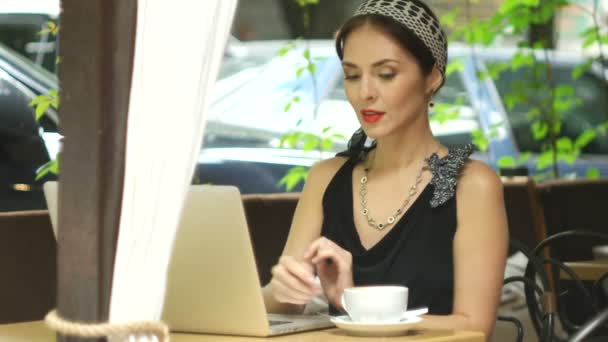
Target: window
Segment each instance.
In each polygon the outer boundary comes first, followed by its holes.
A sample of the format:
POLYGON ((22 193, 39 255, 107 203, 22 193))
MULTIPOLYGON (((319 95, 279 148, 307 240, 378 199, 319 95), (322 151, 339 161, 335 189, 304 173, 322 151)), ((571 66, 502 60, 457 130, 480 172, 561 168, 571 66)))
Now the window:
MULTIPOLYGON (((553 65, 553 73, 556 84, 567 84, 574 88, 575 96, 582 100, 580 104, 573 106, 563 113, 561 135, 570 138, 574 141, 581 133, 602 123, 608 121, 608 85, 601 79, 589 71, 576 80, 571 78, 572 67, 560 65, 553 65)), ((528 105, 519 103, 511 110, 505 105, 507 113, 517 145, 521 151, 541 152, 541 142, 535 140, 531 131, 531 122, 525 115, 532 107, 528 105)), ((509 70, 502 72, 495 83, 498 91, 505 104, 505 96, 511 92, 515 83, 529 79, 530 70, 526 68, 521 68, 514 72, 509 70)), ((583 153, 598 154, 608 154, 608 135, 598 135, 583 151, 583 153)), ((542 94, 538 94, 539 99, 542 94)))
POLYGON ((28 105, 32 97, 25 87, 0 69, 0 211, 43 208, 45 207, 43 196, 35 181, 36 169, 48 161, 48 155, 44 143, 39 134, 39 126, 35 119, 33 109, 28 105))
POLYGON ((36 14, 2 14, 0 17, 0 41, 16 51, 32 60, 35 64, 43 67, 51 72, 55 72, 56 68, 56 37, 49 34, 39 34, 40 31, 46 27, 46 23, 51 20, 49 16, 36 14))

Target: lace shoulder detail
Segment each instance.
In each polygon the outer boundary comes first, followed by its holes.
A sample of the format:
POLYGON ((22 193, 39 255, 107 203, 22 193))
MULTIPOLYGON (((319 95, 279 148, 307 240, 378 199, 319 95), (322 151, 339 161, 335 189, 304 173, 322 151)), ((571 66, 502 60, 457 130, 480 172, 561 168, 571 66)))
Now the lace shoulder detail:
POLYGON ((433 175, 430 183, 434 186, 434 192, 430 203, 433 208, 440 206, 454 196, 456 188, 458 176, 463 166, 473 152, 473 144, 468 144, 461 147, 450 149, 447 155, 441 158, 435 153, 425 160, 433 175))

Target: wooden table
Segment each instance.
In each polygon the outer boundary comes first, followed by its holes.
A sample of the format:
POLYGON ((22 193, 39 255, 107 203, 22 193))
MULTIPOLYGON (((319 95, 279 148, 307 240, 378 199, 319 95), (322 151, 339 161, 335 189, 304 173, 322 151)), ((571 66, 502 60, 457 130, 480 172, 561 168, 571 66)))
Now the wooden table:
MULTIPOLYGON (((265 338, 230 336, 172 333, 171 338, 171 342, 240 342, 263 341, 267 340, 281 342, 335 342, 345 341, 349 342, 360 341, 370 342, 373 341, 409 341, 442 342, 452 341, 463 342, 484 342, 484 335, 479 332, 453 331, 441 330, 421 330, 406 336, 392 337, 358 337, 346 335, 343 331, 335 328, 330 329, 265 338)), ((5 342, 48 342, 55 341, 55 334, 47 328, 42 321, 0 325, 0 341, 5 342)))
MULTIPOLYGON (((584 281, 593 281, 597 280, 604 274, 608 272, 608 260, 602 259, 604 260, 575 261, 577 262, 565 262, 565 265, 569 267, 584 281)), ((569 275, 563 271, 559 274, 561 279, 570 279, 569 275)))

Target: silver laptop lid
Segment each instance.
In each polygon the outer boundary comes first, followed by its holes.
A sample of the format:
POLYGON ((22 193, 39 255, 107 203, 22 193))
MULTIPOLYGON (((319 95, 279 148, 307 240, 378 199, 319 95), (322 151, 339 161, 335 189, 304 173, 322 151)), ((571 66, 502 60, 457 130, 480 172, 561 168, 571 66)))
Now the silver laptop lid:
POLYGON ((228 186, 191 185, 182 214, 182 218, 176 237, 168 274, 163 319, 175 331, 260 336, 266 336, 269 332, 268 322, 240 193, 236 187, 228 186))

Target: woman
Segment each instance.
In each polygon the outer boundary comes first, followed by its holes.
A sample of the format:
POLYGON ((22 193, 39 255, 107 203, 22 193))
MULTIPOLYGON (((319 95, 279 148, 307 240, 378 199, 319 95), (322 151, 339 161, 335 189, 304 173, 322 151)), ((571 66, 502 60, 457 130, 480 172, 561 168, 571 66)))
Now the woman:
POLYGON ((421 0, 368 0, 363 3, 352 18, 342 26, 336 40, 337 52, 343 63, 345 93, 363 127, 351 138, 348 150, 331 159, 319 162, 311 169, 296 210, 288 239, 281 258, 272 271, 273 278, 263 291, 268 312, 299 313, 311 298, 323 291, 333 312, 342 310, 340 299, 343 289, 354 286, 380 284, 400 284, 409 287, 409 307, 428 306, 430 311, 423 321, 425 327, 484 331, 488 337, 494 326, 505 264, 508 236, 501 181, 494 171, 483 163, 468 159, 472 151, 470 146, 449 150, 432 137, 428 116, 432 96, 444 83, 447 55, 447 41, 435 15, 421 0), (322 290, 315 285, 314 275, 319 275, 322 290), (369 147, 364 144, 368 137, 375 142, 369 147))

